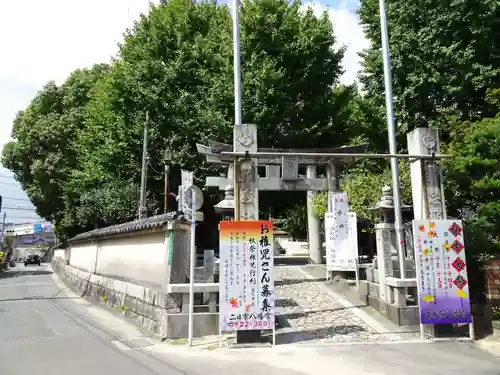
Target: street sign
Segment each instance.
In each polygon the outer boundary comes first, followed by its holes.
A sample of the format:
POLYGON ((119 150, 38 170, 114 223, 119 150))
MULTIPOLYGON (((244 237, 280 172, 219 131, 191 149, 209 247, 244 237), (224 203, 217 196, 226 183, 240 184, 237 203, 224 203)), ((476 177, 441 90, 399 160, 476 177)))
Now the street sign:
POLYGON ((202 209, 201 208, 203 204, 203 194, 200 188, 195 185, 191 185, 185 190, 184 195, 184 203, 185 207, 187 207, 191 208, 192 204, 192 200, 193 190, 196 196, 195 207, 196 210, 202 209))

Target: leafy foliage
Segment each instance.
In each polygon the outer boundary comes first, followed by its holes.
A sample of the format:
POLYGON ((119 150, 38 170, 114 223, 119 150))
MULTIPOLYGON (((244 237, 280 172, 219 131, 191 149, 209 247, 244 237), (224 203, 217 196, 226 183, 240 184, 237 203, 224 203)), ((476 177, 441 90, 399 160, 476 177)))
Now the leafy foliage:
POLYGON ((13 250, 13 237, 11 236, 5 236, 4 235, 3 240, 1 244, 0 243, 2 252, 7 253, 13 250))
MULTIPOLYGON (((496 0, 456 0, 449 2, 430 0, 421 0, 410 2, 399 0, 392 0, 387 3, 387 13, 394 92, 396 99, 395 107, 401 132, 405 132, 420 121, 427 120, 442 128, 451 116, 464 120, 472 120, 495 115, 496 110, 492 105, 484 100, 488 88, 500 88, 500 41, 497 35, 500 28, 500 3, 496 0)), ((378 0, 362 0, 358 13, 366 35, 371 43, 371 48, 363 53, 363 71, 361 77, 366 92, 382 103, 384 91, 378 0)), ((447 133, 442 133, 445 142, 447 133)))
POLYGON ((481 257, 487 257, 492 254, 500 254, 500 247, 498 243, 500 236, 500 172, 498 168, 498 161, 500 157, 500 114, 496 117, 484 119, 474 123, 462 123, 460 132, 454 133, 454 138, 447 148, 455 157, 452 161, 448 162, 446 166, 449 200, 455 204, 450 208, 459 214, 460 210, 465 207, 474 213, 468 223, 471 231, 472 243, 481 257))
MULTIPOLYGON (((384 168, 381 172, 375 173, 362 168, 352 168, 344 177, 345 183, 341 190, 347 192, 349 203, 349 207, 352 212, 356 212, 359 220, 363 220, 369 222, 375 222, 375 214, 367 210, 380 200, 382 187, 387 186, 392 186, 391 173, 390 168, 384 168)), ((400 187, 403 203, 411 202, 411 195, 410 172, 408 165, 402 162, 399 164, 400 170, 400 187)), ((315 196, 314 201, 315 214, 322 219, 327 211, 327 193, 320 193, 315 196)))
POLYGON ((307 239, 307 211, 306 206, 302 204, 303 205, 296 205, 286 211, 282 218, 272 220, 278 227, 286 232, 295 239, 307 239))
MULTIPOLYGON (((178 185, 180 168, 193 170, 200 186, 205 176, 218 172, 217 168, 205 165, 196 152, 195 143, 212 141, 231 142, 233 122, 233 62, 231 18, 228 7, 211 2, 193 2, 189 0, 171 0, 150 8, 150 14, 142 16, 126 34, 118 56, 111 65, 75 71, 61 87, 51 82, 40 92, 27 109, 17 116, 12 136, 15 140, 4 148, 4 165, 13 171, 41 215, 54 222, 59 238, 65 238, 82 231, 131 219, 137 208, 137 192, 140 179, 143 127, 147 111, 149 115, 149 173, 147 186, 150 193, 149 212, 155 213, 163 199, 162 155, 166 146, 175 152, 170 185, 178 185)), ((316 18, 311 11, 302 12, 299 2, 287 2, 283 0, 251 0, 243 4, 241 12, 242 96, 244 121, 258 123, 260 147, 323 147, 342 144, 350 138, 353 132, 334 111, 341 107, 342 95, 331 95, 342 71, 340 64, 344 50, 336 47, 331 24, 326 15, 316 18)), ((275 195, 262 200, 263 209, 280 195, 275 195)))
MULTIPOLYGON (((79 136, 85 128, 86 106, 92 96, 92 88, 107 72, 109 67, 105 65, 97 65, 90 69, 77 70, 71 74, 64 84, 59 87, 53 82, 49 82, 37 95, 26 110, 19 113, 15 119, 12 134, 15 141, 8 143, 3 150, 3 165, 15 173, 16 178, 20 183, 37 209, 37 213, 48 220, 60 223, 65 214, 68 203, 65 191, 65 186, 70 180, 71 174, 78 164, 78 144, 79 136)), ((59 229, 64 229, 60 224, 59 229)))

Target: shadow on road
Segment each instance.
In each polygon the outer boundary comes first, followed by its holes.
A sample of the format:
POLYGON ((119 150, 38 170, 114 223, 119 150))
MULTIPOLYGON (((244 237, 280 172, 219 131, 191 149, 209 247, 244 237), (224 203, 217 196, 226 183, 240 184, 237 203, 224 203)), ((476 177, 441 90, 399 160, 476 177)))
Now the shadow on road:
POLYGON ((38 270, 36 269, 32 270, 26 269, 20 270, 14 269, 10 269, 10 270, 0 273, 0 279, 19 277, 24 277, 42 275, 48 275, 53 273, 52 271, 46 270, 38 270))

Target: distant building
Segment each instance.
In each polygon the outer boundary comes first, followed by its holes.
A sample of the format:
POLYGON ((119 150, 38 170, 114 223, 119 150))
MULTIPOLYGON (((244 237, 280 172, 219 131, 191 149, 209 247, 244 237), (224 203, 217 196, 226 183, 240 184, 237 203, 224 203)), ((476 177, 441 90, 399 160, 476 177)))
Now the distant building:
POLYGON ((44 222, 40 223, 32 223, 20 224, 6 223, 4 231, 4 235, 10 237, 14 237, 13 243, 14 247, 20 247, 34 245, 52 245, 54 242, 53 225, 49 222, 44 222))

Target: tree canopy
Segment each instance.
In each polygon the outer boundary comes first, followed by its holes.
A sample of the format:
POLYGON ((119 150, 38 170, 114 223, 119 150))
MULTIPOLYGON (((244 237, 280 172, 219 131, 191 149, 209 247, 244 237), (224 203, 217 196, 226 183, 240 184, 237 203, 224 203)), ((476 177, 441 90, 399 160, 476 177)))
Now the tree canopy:
MULTIPOLYGON (((42 216, 55 222, 59 236, 66 237, 81 231, 133 218, 137 209, 137 195, 140 178, 143 127, 147 111, 149 115, 149 212, 156 212, 163 197, 162 155, 166 146, 174 151, 173 170, 181 168, 193 170, 196 177, 202 179, 217 169, 204 164, 196 152, 195 142, 205 143, 210 140, 231 142, 234 119, 233 108, 233 62, 231 18, 228 7, 211 2, 193 2, 189 0, 172 0, 150 8, 149 15, 143 15, 125 35, 117 57, 111 64, 75 71, 61 87, 51 82, 43 88, 25 111, 18 113, 12 135, 15 140, 4 148, 3 163, 13 171, 42 216)), ((342 72, 341 61, 345 50, 336 44, 332 26, 326 14, 316 18, 310 10, 303 11, 297 1, 289 3, 283 0, 254 0, 243 3, 241 14, 241 33, 243 121, 258 124, 260 146, 293 147, 322 147, 345 144, 357 132, 359 125, 345 126, 349 118, 335 115, 344 96, 332 93, 342 72)))
MULTIPOLYGON (((163 153, 166 147, 174 152, 172 186, 179 184, 181 168, 194 171, 199 186, 207 175, 222 172, 218 167, 207 165, 197 154, 195 144, 215 141, 231 143, 234 118, 232 25, 229 7, 212 1, 170 0, 151 6, 149 13, 141 16, 125 34, 117 55, 112 62, 74 71, 63 84, 48 83, 15 119, 11 142, 4 147, 2 163, 13 172, 42 217, 54 222, 58 237, 62 239, 87 230, 129 220, 136 216, 140 181, 143 126, 148 112, 148 210, 151 215, 160 211, 163 198, 163 153)), ((459 215, 464 205, 476 212, 469 228, 486 227, 481 240, 495 248, 500 227, 499 178, 495 165, 498 158, 499 134, 500 42, 497 34, 500 29, 500 2, 493 0, 415 1, 390 0, 387 6, 396 116, 400 149, 406 143, 402 135, 423 120, 440 129, 444 147, 457 158, 446 165, 447 203, 450 213, 459 215)), ((340 85, 344 47, 338 44, 326 13, 317 17, 297 1, 273 0, 250 0, 243 3, 240 16, 241 40, 243 122, 258 124, 259 147, 302 148, 330 147, 367 142, 371 151, 386 152, 387 144, 378 0, 362 0, 358 15, 372 47, 362 53, 363 63, 359 87, 340 85)), ((370 219, 365 208, 379 200, 381 187, 389 182, 389 169, 385 162, 364 161, 345 171, 346 185, 352 207, 361 218, 370 219)), ((267 213, 269 206, 283 227, 300 236, 305 230, 305 194, 268 193, 260 196, 261 211, 267 213)), ((403 196, 409 204, 408 168, 402 167, 403 196)), ((315 202, 320 215, 325 206, 324 195, 319 195, 315 202)))
MULTIPOLYGON (((449 1, 419 0, 410 2, 401 0, 389 0, 387 4, 387 14, 396 116, 401 132, 411 129, 421 121, 428 121, 435 126, 446 129, 449 117, 454 116, 463 120, 474 120, 495 115, 496 109, 484 100, 488 88, 500 87, 500 41, 497 35, 500 28, 500 3, 496 0, 457 0, 449 1)), ((384 90, 378 0, 362 0, 358 13, 366 35, 372 47, 363 53, 363 68, 361 80, 368 95, 378 98, 382 104, 384 90)), ((447 132, 443 132, 442 137, 447 142, 447 132)))

